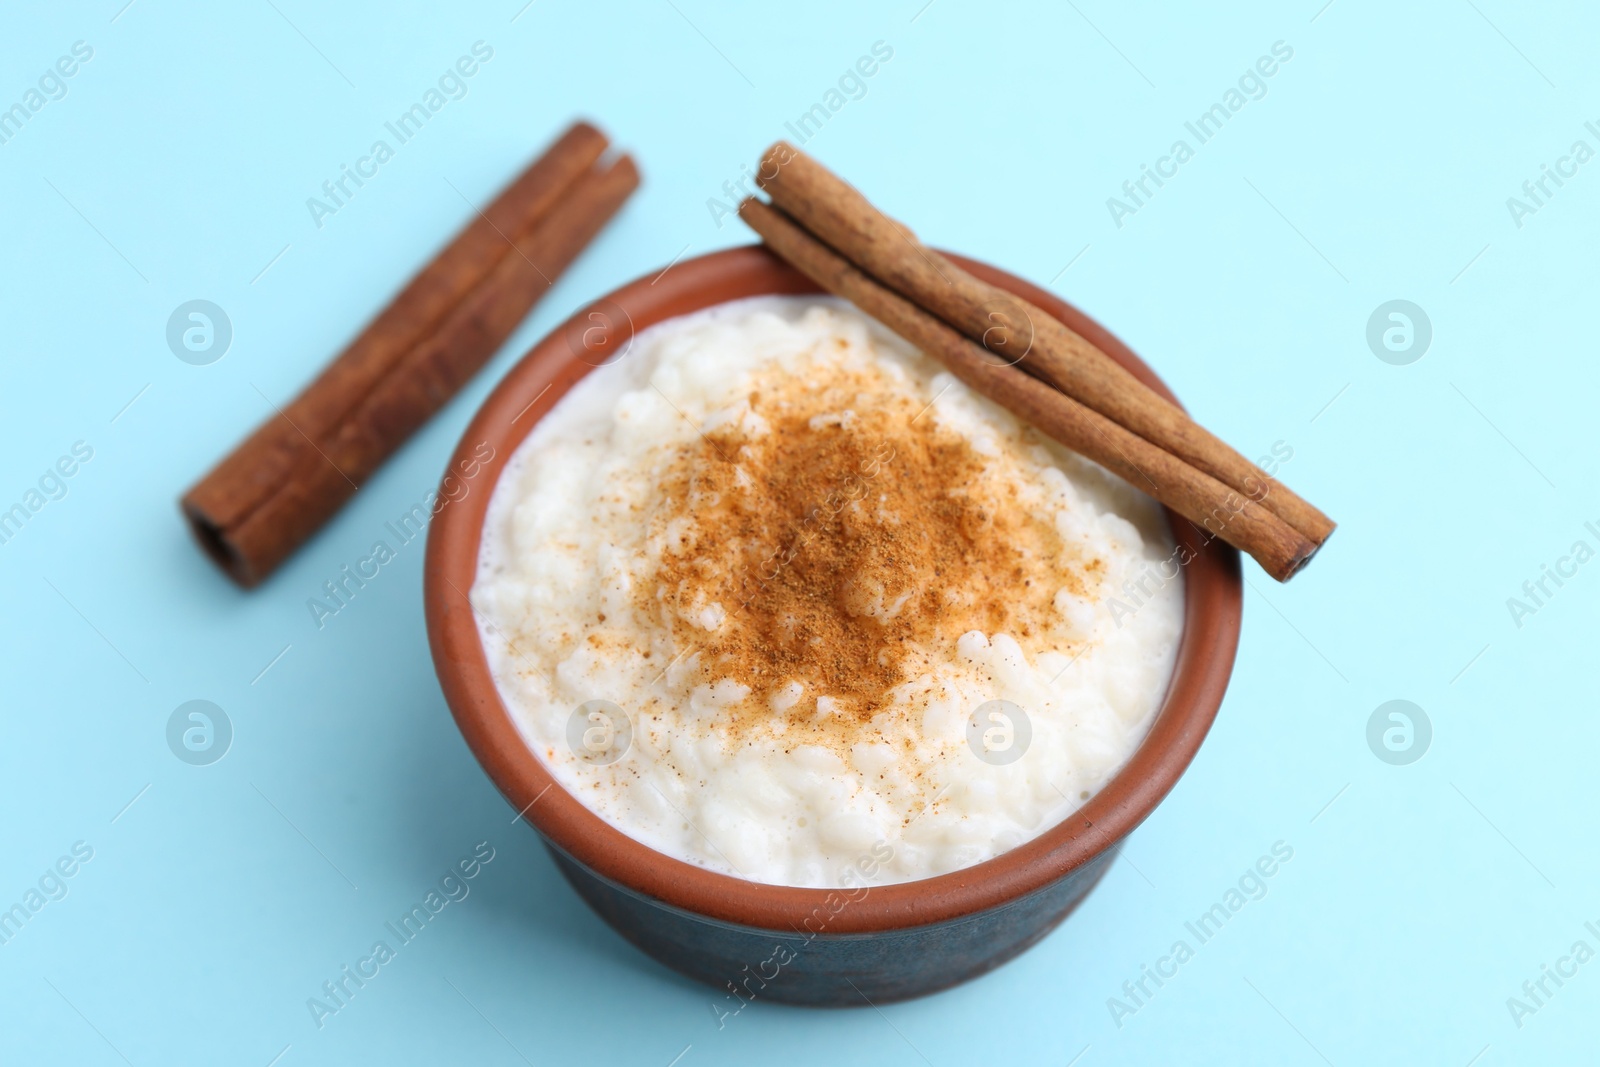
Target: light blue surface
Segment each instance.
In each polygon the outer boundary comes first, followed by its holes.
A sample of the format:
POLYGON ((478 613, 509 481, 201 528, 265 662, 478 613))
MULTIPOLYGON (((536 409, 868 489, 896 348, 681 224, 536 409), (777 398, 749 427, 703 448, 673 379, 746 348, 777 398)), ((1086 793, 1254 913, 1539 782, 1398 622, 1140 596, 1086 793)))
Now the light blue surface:
POLYGON ((0 508, 11 506, 80 440, 94 453, 0 550, 5 733, 0 752, 0 908, 19 901, 77 841, 94 853, 0 950, 0 1063, 631 1063, 1561 1063, 1594 1057, 1600 961, 1582 967, 1517 1026, 1506 1002, 1600 924, 1593 664, 1600 563, 1586 564, 1518 627, 1506 602, 1581 539, 1597 549, 1594 306, 1600 162, 1588 162, 1518 227, 1506 201, 1600 124, 1593 10, 1462 0, 1407 8, 1364 0, 1134 9, 1097 0, 1023 7, 957 0, 805 5, 783 14, 708 0, 401 5, 105 0, 0 12, 0 108, 17 101, 79 40, 94 54, 0 149, 5 251, 0 268, 0 508), (829 1014, 758 1004, 718 1031, 710 992, 647 962, 583 908, 480 771, 449 719, 427 657, 416 542, 319 632, 305 600, 432 487, 474 406, 523 350, 586 299, 675 259, 750 239, 736 220, 718 228, 706 203, 881 40, 894 54, 806 145, 930 240, 1051 285, 1129 341, 1207 424, 1250 456, 1293 448, 1281 476, 1342 523, 1327 551, 1287 588, 1247 564, 1246 621, 1233 687, 1195 764, 1072 921, 1018 961, 970 985, 915 1003, 829 1014), (537 147, 581 113, 638 155, 645 186, 485 371, 263 590, 240 594, 192 546, 173 506, 182 489, 303 383, 537 147), (319 1030, 306 1003, 483 840, 495 851, 469 889, 319 1030), (305 205, 478 40, 494 57, 320 229, 305 205), (1119 1028, 1109 1006, 1277 841, 1294 857, 1119 1028), (177 360, 164 339, 169 314, 193 298, 220 304, 234 327, 227 356, 205 367, 177 360), (167 748, 168 716, 196 698, 222 706, 235 733, 221 762, 191 767, 167 748), (1367 718, 1391 698, 1425 708, 1434 738, 1420 762, 1389 766, 1367 748, 1367 718), (1434 338, 1420 362, 1391 366, 1366 345, 1368 315, 1393 298, 1425 308, 1434 338), (1294 53, 1206 145, 1184 130, 1280 40, 1294 53), (1195 154, 1118 229, 1105 202, 1182 137, 1195 154))

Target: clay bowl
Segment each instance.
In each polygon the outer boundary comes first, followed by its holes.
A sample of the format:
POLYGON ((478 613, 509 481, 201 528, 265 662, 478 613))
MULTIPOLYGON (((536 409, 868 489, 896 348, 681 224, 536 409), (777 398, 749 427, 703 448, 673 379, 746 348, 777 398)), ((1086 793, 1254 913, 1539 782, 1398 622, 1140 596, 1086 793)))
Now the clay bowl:
MULTIPOLYGON (((722 991, 713 1004, 725 1019, 756 998, 816 1005, 863 1005, 927 994, 985 973, 1029 948, 1062 921, 1108 869, 1116 845, 1153 811, 1186 769, 1215 717, 1231 672, 1240 628, 1241 586, 1238 553, 1168 513, 1176 537, 1197 555, 1185 569, 1186 616, 1174 677, 1149 734, 1122 771, 1062 824, 990 861, 942 876, 850 892, 759 884, 709 871, 654 851, 605 822, 559 786, 527 745, 496 690, 466 594, 475 579, 481 532, 494 481, 525 436, 580 378, 621 351, 637 329, 723 302, 765 294, 815 294, 816 286, 761 247, 751 245, 702 256, 633 282, 581 310, 529 352, 492 392, 462 438, 449 470, 466 470, 485 441, 495 456, 473 477, 473 490, 438 513, 429 531, 424 579, 427 629, 444 695, 468 744, 509 803, 542 836, 569 882, 600 916, 645 953, 722 991)), ((1088 317, 1048 292, 992 267, 953 255, 963 268, 1048 310, 1167 397, 1166 387, 1128 348, 1088 317)))

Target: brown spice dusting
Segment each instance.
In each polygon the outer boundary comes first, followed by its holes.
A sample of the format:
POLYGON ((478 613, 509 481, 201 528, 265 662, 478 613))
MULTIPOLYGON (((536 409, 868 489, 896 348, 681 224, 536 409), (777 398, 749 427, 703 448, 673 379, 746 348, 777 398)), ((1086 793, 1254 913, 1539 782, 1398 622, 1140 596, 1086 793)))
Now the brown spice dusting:
POLYGON ((1059 622, 1052 600, 1062 586, 1083 595, 1086 571, 1050 524, 1016 506, 1016 487, 963 437, 945 429, 899 386, 875 372, 841 371, 822 382, 779 378, 746 398, 752 412, 769 426, 767 432, 746 432, 742 423, 715 429, 683 446, 668 468, 653 529, 671 530, 655 582, 641 584, 640 611, 670 626, 678 649, 699 648, 699 681, 733 680, 752 689, 749 697, 723 710, 734 737, 759 729, 802 727, 808 735, 798 743, 844 744, 887 739, 872 721, 893 704, 893 690, 927 668, 956 657, 955 642, 965 631, 1008 632, 1031 653, 1028 639, 1059 622), (771 700, 794 681, 804 686, 800 700, 779 713, 771 700), (831 698, 834 714, 819 714, 818 697, 831 698))

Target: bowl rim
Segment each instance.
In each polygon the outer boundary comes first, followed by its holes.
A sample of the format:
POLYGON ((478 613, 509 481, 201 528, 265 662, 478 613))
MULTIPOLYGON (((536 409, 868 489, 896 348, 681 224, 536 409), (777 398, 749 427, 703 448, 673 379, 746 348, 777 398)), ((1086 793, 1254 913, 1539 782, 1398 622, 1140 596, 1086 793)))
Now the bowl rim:
MULTIPOLYGON (((1053 828, 990 860, 946 874, 859 890, 796 887, 747 881, 668 856, 616 829, 561 786, 528 745, 495 687, 467 592, 475 580, 482 529, 490 499, 506 463, 537 422, 594 366, 580 358, 581 338, 593 311, 624 312, 626 336, 673 317, 751 296, 819 294, 820 289, 760 245, 744 245, 684 260, 590 302, 533 346, 491 391, 461 437, 445 475, 478 466, 466 494, 450 501, 430 522, 423 577, 427 632, 443 694, 468 745, 506 799, 548 842, 607 881, 685 912, 742 926, 796 933, 820 917, 827 934, 873 933, 961 920, 1028 896, 1084 867, 1131 832, 1171 790, 1193 758, 1216 715, 1230 676, 1240 633, 1242 590, 1238 552, 1168 510, 1175 539, 1195 554, 1183 569, 1186 594, 1182 635, 1169 688, 1145 738, 1122 768, 1097 793, 1053 828), (483 444, 493 447, 492 459, 482 459, 483 444)), ((1078 309, 1037 286, 980 262, 946 252, 956 264, 1055 315, 1175 404, 1171 391, 1128 347, 1078 309)))

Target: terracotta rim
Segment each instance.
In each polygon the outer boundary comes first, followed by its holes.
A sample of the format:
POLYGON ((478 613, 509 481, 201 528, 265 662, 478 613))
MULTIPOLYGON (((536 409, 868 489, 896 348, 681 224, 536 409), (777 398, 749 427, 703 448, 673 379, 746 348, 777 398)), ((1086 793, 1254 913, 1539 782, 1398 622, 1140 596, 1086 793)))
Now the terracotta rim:
MULTIPOLYGON (((448 469, 455 470, 485 441, 494 447, 494 457, 474 476, 472 492, 441 510, 430 526, 424 575, 426 619, 433 657, 447 702, 468 744, 510 804, 555 846, 605 879, 682 910, 728 923, 790 931, 828 902, 830 890, 767 885, 718 874, 660 853, 616 830, 561 787, 529 748, 496 691, 467 595, 475 579, 481 531, 492 490, 507 460, 539 419, 593 366, 579 358, 581 337, 595 308, 624 309, 634 330, 724 302, 759 295, 817 293, 816 286, 760 246, 744 246, 684 261, 661 275, 642 278, 587 306, 533 347, 492 392, 462 437, 448 469)), ((1133 830, 1173 787, 1196 753, 1219 708, 1232 668, 1240 629, 1241 585, 1237 552, 1217 540, 1206 544, 1194 526, 1168 512, 1174 534, 1197 555, 1186 568, 1185 622, 1173 679, 1150 732, 1123 770, 1057 827, 988 862, 938 877, 876 888, 830 918, 828 933, 859 934, 959 920, 1026 896, 1077 870, 1133 830)), ((1127 347, 1088 317, 1051 294, 992 267, 952 254, 959 265, 1051 312, 1168 398, 1171 392, 1127 347)))

